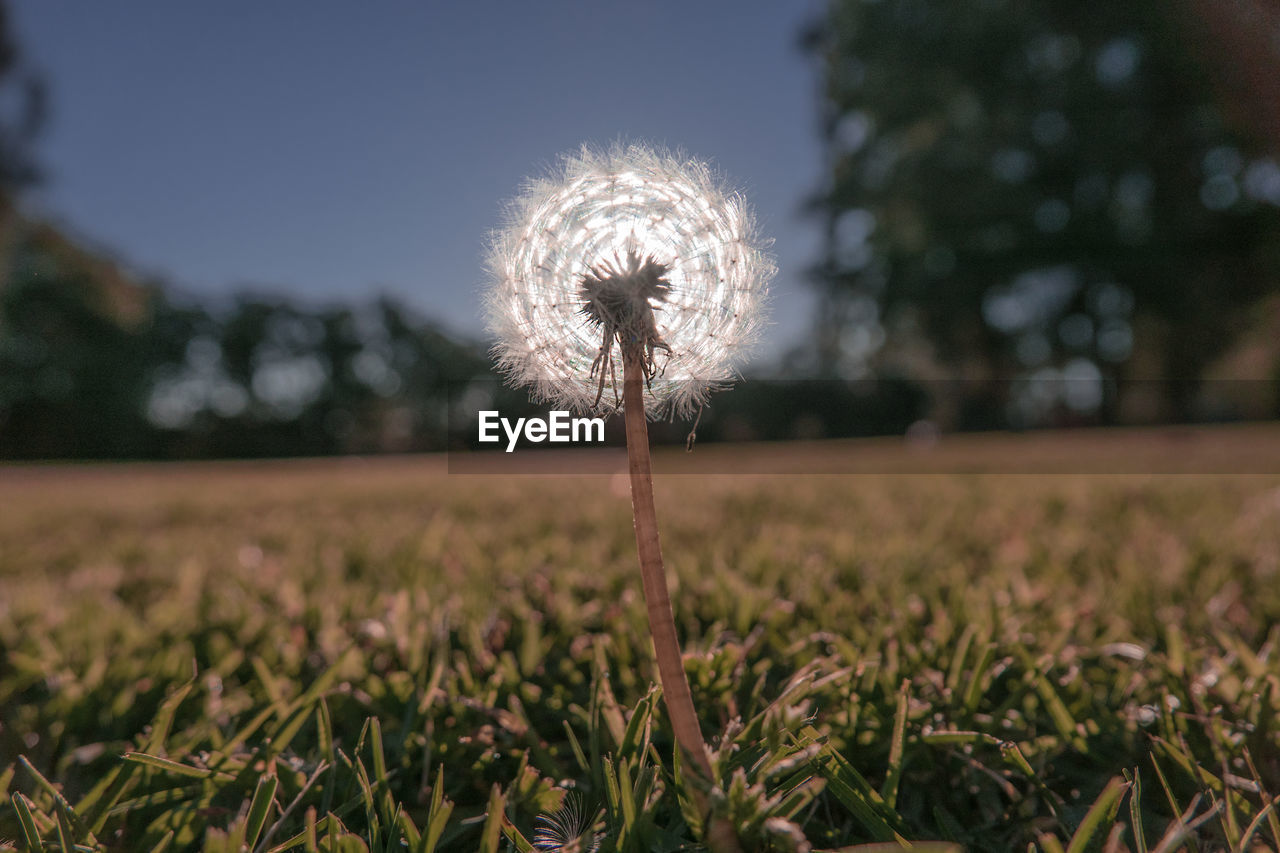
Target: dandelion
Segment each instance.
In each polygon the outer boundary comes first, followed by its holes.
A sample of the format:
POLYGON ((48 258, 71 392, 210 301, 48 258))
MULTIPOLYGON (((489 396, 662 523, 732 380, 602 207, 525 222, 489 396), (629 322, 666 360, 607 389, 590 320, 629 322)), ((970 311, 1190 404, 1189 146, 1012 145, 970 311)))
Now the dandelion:
POLYGON ((565 797, 560 808, 553 813, 537 817, 539 825, 532 843, 535 849, 557 853, 596 853, 604 836, 598 829, 602 815, 601 811, 592 816, 585 810, 581 796, 572 792, 565 797))
MULTIPOLYGON (((487 297, 489 328, 499 340, 492 351, 500 368, 513 384, 530 386, 533 397, 584 413, 622 410, 625 422, 636 539, 650 628, 664 699, 678 745, 709 780, 714 776, 682 663, 658 536, 646 415, 685 415, 700 407, 712 390, 731 382, 758 332, 766 286, 774 271, 742 197, 724 189, 705 164, 638 145, 617 146, 601 153, 584 147, 578 155, 565 158, 557 175, 530 183, 510 207, 507 225, 494 236, 488 261, 492 281, 487 297), (617 364, 622 366, 622 392, 618 395, 617 364)), ((726 820, 718 817, 707 822, 707 842, 716 851, 738 851, 736 836, 726 820)))
POLYGON ((646 369, 648 415, 688 415, 737 376, 761 330, 767 284, 775 271, 743 197, 728 190, 705 163, 635 144, 598 151, 586 147, 563 160, 555 174, 528 182, 524 192, 509 205, 506 225, 493 235, 487 260, 491 283, 486 302, 488 326, 497 341, 492 353, 511 384, 529 386, 535 399, 583 413, 610 413, 624 404, 618 396, 601 391, 611 381, 616 391, 614 347, 643 341, 649 347, 646 369))

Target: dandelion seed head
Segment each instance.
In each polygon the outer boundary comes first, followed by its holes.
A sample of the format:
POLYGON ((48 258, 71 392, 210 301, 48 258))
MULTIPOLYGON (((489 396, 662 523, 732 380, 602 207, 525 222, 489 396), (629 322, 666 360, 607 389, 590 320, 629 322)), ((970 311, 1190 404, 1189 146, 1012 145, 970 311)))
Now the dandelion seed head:
POLYGON ((563 159, 548 177, 532 180, 509 206, 504 226, 492 235, 488 255, 489 286, 485 297, 488 328, 497 340, 492 354, 511 384, 530 386, 533 398, 581 412, 609 413, 621 406, 614 394, 598 394, 602 337, 584 296, 584 283, 599 282, 608 274, 625 275, 631 264, 644 264, 664 286, 649 298, 654 337, 670 350, 656 353, 647 411, 653 416, 689 414, 715 389, 730 384, 749 355, 763 322, 763 302, 775 269, 743 197, 727 188, 704 162, 638 144, 618 144, 603 151, 586 147, 563 159))
POLYGON ((598 825, 604 813, 589 814, 586 810, 581 796, 573 792, 565 796, 560 808, 553 813, 540 815, 537 820, 539 824, 532 843, 535 849, 552 853, 596 853, 603 838, 598 825))

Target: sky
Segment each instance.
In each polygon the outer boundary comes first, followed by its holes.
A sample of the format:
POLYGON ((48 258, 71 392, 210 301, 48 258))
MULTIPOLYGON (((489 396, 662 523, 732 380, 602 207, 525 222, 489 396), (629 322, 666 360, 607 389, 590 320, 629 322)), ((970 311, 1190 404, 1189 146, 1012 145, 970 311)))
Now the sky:
POLYGON ((820 16, 822 0, 495 0, 356 3, 351 0, 220 0, 211 3, 162 0, 11 0, 12 24, 26 64, 42 74, 49 88, 50 117, 36 149, 47 181, 26 200, 30 209, 122 259, 130 269, 168 279, 180 292, 209 300, 247 289, 323 302, 359 302, 389 292, 456 333, 481 339, 480 299, 486 235, 500 224, 502 207, 526 177, 546 172, 561 153, 620 140, 642 140, 676 148, 712 163, 752 204, 779 268, 771 293, 773 323, 760 349, 767 359, 803 341, 815 308, 803 271, 819 257, 819 223, 801 209, 822 183, 822 155, 818 133, 819 80, 816 61, 798 47, 800 28, 820 16))

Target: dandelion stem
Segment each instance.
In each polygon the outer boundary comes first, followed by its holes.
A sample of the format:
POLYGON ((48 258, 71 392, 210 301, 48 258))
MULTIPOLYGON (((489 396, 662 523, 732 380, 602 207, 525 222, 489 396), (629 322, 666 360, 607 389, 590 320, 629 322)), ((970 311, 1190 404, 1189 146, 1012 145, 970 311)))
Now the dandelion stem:
MULTIPOLYGON (((713 778, 708 751, 703 740, 683 663, 668 591, 657 526, 649 443, 643 395, 646 384, 644 348, 623 346, 623 400, 635 531, 650 631, 653 642, 663 694, 678 746, 695 761, 699 770, 709 781, 713 778)), ((720 853, 738 853, 740 848, 730 825, 724 818, 710 820, 706 839, 711 849, 720 853)), ((700 811, 707 813, 705 798, 696 796, 700 811)))
POLYGON ((707 750, 701 734, 682 658, 668 591, 656 520, 649 442, 643 397, 645 382, 642 359, 624 350, 623 365, 623 398, 635 532, 649 622, 664 698, 678 744, 709 779, 711 771, 707 750))

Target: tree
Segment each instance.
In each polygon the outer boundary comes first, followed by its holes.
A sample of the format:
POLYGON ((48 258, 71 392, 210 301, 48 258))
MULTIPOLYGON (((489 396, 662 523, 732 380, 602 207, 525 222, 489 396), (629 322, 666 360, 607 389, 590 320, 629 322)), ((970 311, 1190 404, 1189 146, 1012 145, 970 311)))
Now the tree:
POLYGON ((867 357, 870 347, 848 345, 859 323, 881 323, 893 344, 915 328, 953 375, 1000 381, 1055 368, 1114 382, 1141 375, 1160 379, 1168 415, 1189 417, 1199 375, 1238 332, 1261 297, 1280 288, 1280 169, 1248 127, 1233 126, 1200 49, 1202 21, 1181 4, 1152 0, 1053 0, 949 2, 942 0, 839 0, 806 43, 822 59, 826 104, 824 126, 831 184, 817 202, 827 225, 828 249, 821 270, 826 320, 819 336, 827 369, 840 372, 842 359, 867 357))
POLYGON ((207 312, 195 307, 183 309, 158 298, 152 328, 154 361, 147 367, 152 381, 147 411, 152 424, 163 432, 166 455, 254 457, 444 449, 450 383, 464 383, 487 372, 487 364, 476 347, 452 339, 405 307, 386 297, 364 304, 311 307, 293 301, 245 293, 235 298, 223 312, 207 312))
POLYGON ((44 124, 46 105, 45 91, 42 79, 21 64, 21 55, 10 28, 8 4, 0 0, 0 91, 6 92, 6 100, 11 106, 0 118, 0 200, 7 206, 11 203, 13 193, 35 182, 40 177, 33 150, 34 140, 44 124))
POLYGON ((84 252, 50 227, 28 225, 12 252, 12 272, 0 291, 0 458, 116 458, 149 455, 149 428, 142 415, 149 388, 147 372, 151 357, 150 292, 121 277, 112 265, 84 252))

